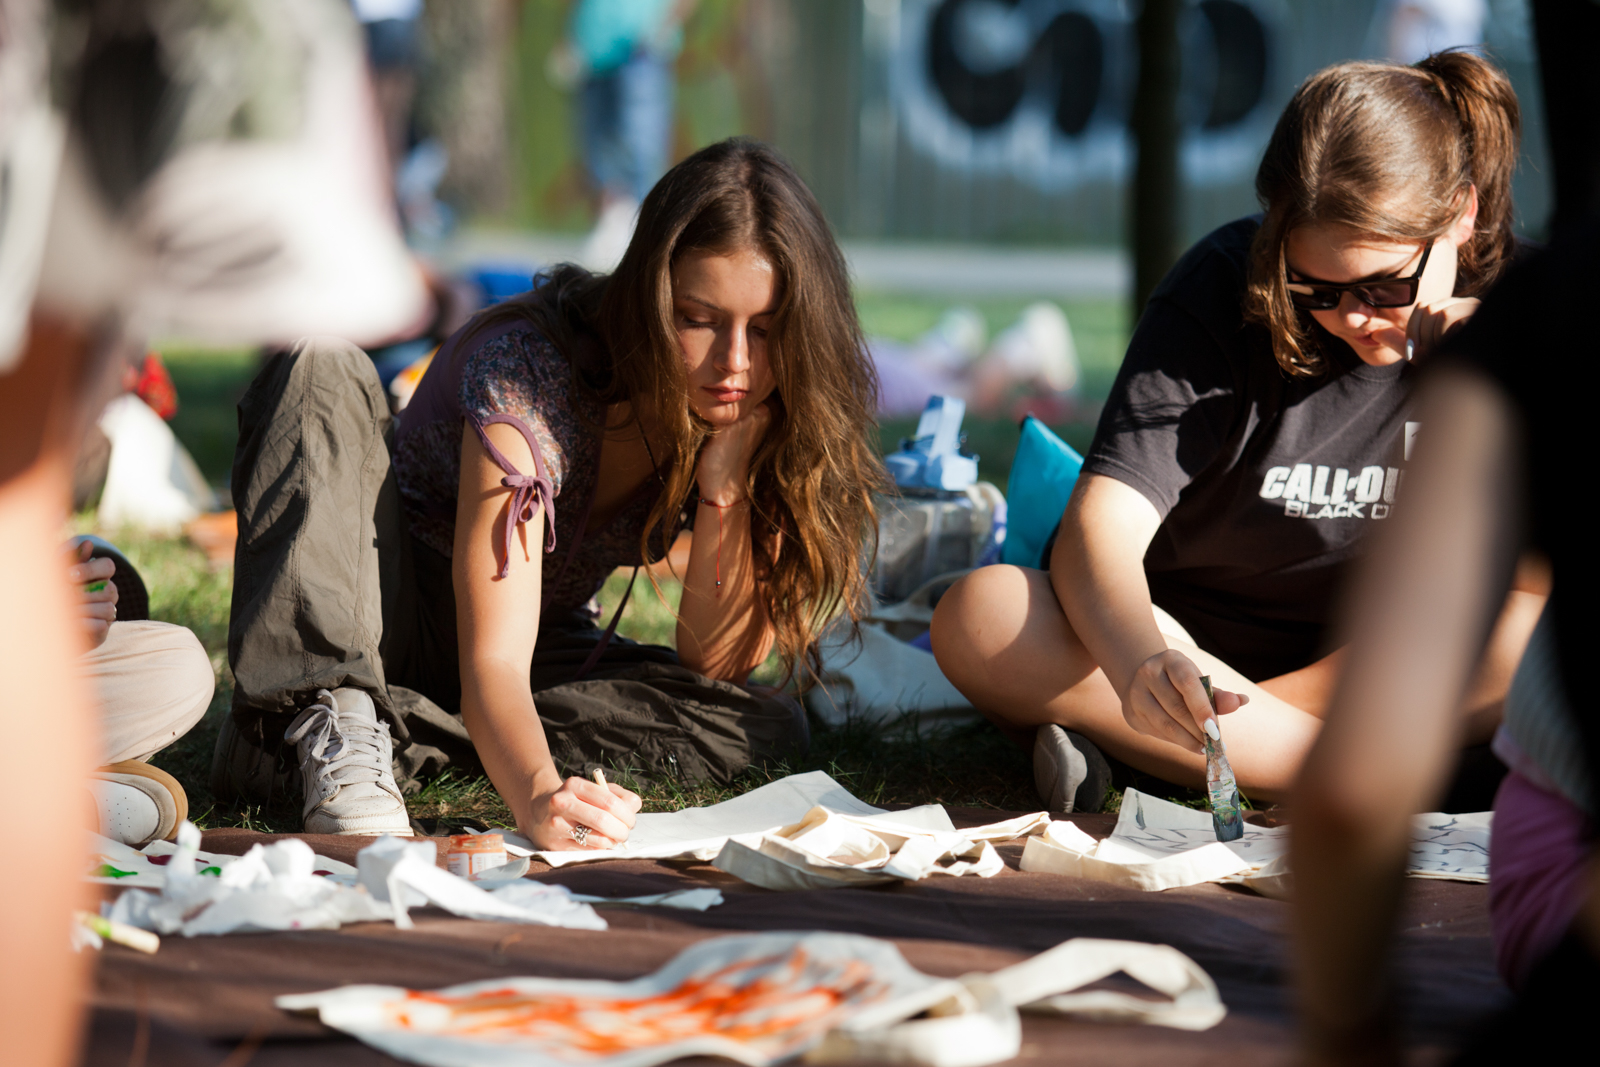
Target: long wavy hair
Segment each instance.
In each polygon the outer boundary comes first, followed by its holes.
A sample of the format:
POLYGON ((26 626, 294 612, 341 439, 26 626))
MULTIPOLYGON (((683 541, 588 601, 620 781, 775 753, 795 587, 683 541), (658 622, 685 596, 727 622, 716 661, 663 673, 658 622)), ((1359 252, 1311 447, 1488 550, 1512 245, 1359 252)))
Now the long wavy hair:
POLYGON ((1341 63, 1313 74, 1296 92, 1277 123, 1256 177, 1256 190, 1266 214, 1252 245, 1245 303, 1246 319, 1267 326, 1277 362, 1289 375, 1307 377, 1323 374, 1328 364, 1310 328, 1310 315, 1292 306, 1286 286, 1285 239, 1294 228, 1311 224, 1342 224, 1369 238, 1386 242, 1423 244, 1444 235, 1464 211, 1473 186, 1478 191, 1478 217, 1472 238, 1458 250, 1457 296, 1478 295, 1487 289, 1508 263, 1514 247, 1511 187, 1520 134, 1520 107, 1507 76, 1493 64, 1472 52, 1446 50, 1410 66, 1363 62, 1341 63))
POLYGON ((814 667, 819 630, 841 613, 856 623, 867 608, 867 574, 878 543, 873 493, 888 487, 875 442, 878 381, 861 332, 844 259, 817 202, 795 170, 773 148, 738 137, 702 149, 672 168, 645 198, 626 255, 609 277, 564 264, 542 277, 533 291, 480 316, 480 329, 511 315, 527 319, 570 358, 578 388, 602 406, 624 401, 652 412, 670 445, 670 456, 659 457, 664 485, 640 539, 641 558, 649 562, 669 544, 694 485, 697 456, 714 429, 689 406, 686 368, 673 320, 671 270, 679 257, 692 251, 726 254, 749 249, 766 256, 776 273, 778 304, 766 339, 775 384, 772 423, 749 465, 748 483, 757 587, 792 678, 804 663, 814 667))

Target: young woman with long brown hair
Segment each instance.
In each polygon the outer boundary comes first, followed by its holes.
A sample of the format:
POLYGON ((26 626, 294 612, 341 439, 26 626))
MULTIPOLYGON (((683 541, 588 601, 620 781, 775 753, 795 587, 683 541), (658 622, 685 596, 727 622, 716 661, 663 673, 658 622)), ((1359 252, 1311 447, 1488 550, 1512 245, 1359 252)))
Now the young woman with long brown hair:
MULTIPOLYGON (((1284 795, 1316 733, 1341 657, 1326 644, 1340 579, 1371 528, 1391 514, 1417 425, 1408 419, 1413 372, 1446 334, 1470 316, 1513 252, 1511 185, 1519 134, 1519 107, 1505 74, 1475 54, 1447 51, 1409 67, 1354 62, 1325 69, 1303 83, 1277 123, 1256 179, 1265 214, 1225 225, 1191 248, 1158 287, 1139 322, 1044 570, 989 567, 955 585, 937 607, 931 639, 943 671, 980 709, 1008 730, 1032 734, 1036 783, 1052 808, 1096 810, 1110 772, 1099 748, 1140 770, 1193 786, 1204 782, 1203 736, 1215 727, 1200 676, 1216 681, 1217 711, 1229 714, 1226 743, 1241 788, 1261 800, 1284 795)), ((1486 742, 1543 598, 1514 593, 1464 711, 1467 741, 1486 742)))
POLYGON ((793 669, 811 651, 820 628, 839 612, 859 616, 865 591, 861 560, 877 531, 871 496, 883 477, 871 436, 876 393, 843 262, 818 206, 793 169, 766 146, 736 139, 700 151, 670 171, 644 201, 632 245, 609 277, 564 266, 537 280, 533 291, 484 313, 441 347, 391 440, 375 407, 376 379, 349 346, 309 343, 267 369, 241 407, 241 529, 233 640, 240 695, 213 775, 262 776, 256 752, 293 742, 305 781, 307 827, 351 833, 391 832, 406 821, 393 778, 378 774, 392 728, 406 731, 412 762, 425 762, 438 737, 463 730, 522 831, 542 848, 607 847, 626 840, 640 799, 618 785, 601 786, 581 772, 613 761, 661 774, 727 780, 751 760, 805 742, 805 720, 793 699, 746 682, 774 647, 793 669), (629 642, 598 626, 590 602, 613 569, 660 560, 682 527, 694 531, 678 610, 677 651, 629 642), (306 476, 320 478, 294 522, 323 536, 275 534, 306 476))

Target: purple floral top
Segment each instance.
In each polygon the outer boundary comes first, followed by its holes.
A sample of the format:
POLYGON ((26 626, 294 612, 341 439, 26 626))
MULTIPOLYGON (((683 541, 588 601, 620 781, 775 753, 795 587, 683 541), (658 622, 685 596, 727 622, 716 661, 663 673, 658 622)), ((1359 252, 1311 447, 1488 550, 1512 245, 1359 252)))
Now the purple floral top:
MULTIPOLYGON (((517 322, 480 333, 464 351, 459 343, 467 327, 444 344, 400 419, 392 460, 411 533, 418 541, 449 559, 452 554, 460 470, 460 443, 463 419, 474 428, 489 454, 508 474, 503 483, 514 490, 512 512, 503 534, 510 543, 514 538, 514 526, 532 518, 541 507, 547 509, 543 565, 543 613, 588 608, 596 616, 591 601, 613 569, 640 564, 639 540, 661 484, 650 479, 602 530, 583 530, 596 485, 601 441, 592 428, 601 424, 602 409, 574 388, 569 360, 529 325, 517 322), (518 472, 485 437, 484 428, 492 423, 511 423, 528 438, 538 470, 518 472)), ((508 567, 522 555, 507 552, 508 567)))

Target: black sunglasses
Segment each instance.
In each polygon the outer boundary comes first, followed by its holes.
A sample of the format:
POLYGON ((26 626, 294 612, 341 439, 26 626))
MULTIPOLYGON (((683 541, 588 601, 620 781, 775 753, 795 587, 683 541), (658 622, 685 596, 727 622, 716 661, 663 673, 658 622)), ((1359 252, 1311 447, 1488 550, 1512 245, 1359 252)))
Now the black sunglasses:
POLYGON ((1419 263, 1414 273, 1406 277, 1379 281, 1343 284, 1285 281, 1292 303, 1299 308, 1309 310, 1327 310, 1337 308, 1344 292, 1353 292, 1364 304, 1376 308, 1406 307, 1416 302, 1421 276, 1427 264, 1433 246, 1431 241, 1424 249, 1419 263))

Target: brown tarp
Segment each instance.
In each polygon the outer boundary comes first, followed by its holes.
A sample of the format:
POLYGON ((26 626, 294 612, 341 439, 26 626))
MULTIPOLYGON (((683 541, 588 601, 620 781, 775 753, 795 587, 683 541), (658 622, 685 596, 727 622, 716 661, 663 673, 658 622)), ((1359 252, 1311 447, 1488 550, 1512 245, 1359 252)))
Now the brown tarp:
MULTIPOLYGON (((1019 872, 1020 842, 999 847, 1009 869, 994 878, 938 878, 874 888, 778 893, 749 886, 709 866, 618 860, 552 872, 536 862, 531 876, 594 895, 632 896, 706 884, 722 889, 727 902, 704 913, 661 908, 602 908, 611 930, 592 932, 458 919, 435 909, 414 910, 416 929, 402 932, 387 923, 358 924, 339 930, 192 938, 166 937, 158 954, 148 957, 111 944, 100 955, 83 1063, 101 1067, 131 1065, 359 1065, 398 1062, 316 1022, 276 1010, 274 996, 360 982, 427 988, 520 974, 625 980, 651 972, 694 941, 730 932, 821 929, 891 939, 914 966, 940 977, 997 969, 1079 935, 1170 944, 1193 958, 1215 978, 1230 1014, 1221 1025, 1202 1033, 1024 1016, 1023 1059, 1135 1065, 1291 1063, 1295 1060, 1286 943, 1287 906, 1236 887, 1206 885, 1151 894, 1077 878, 1019 872)), ((1411 879, 1396 954, 1394 1001, 1416 1059, 1429 1063, 1462 1044, 1509 996, 1492 966, 1485 886, 1411 879)), ((204 834, 204 849, 235 855, 280 836, 222 829, 204 834)), ((320 853, 352 863, 369 839, 298 834, 320 853)), ((995 821, 1006 813, 951 810, 957 826, 995 821)), ((1095 837, 1110 833, 1112 816, 1071 817, 1095 837)))

